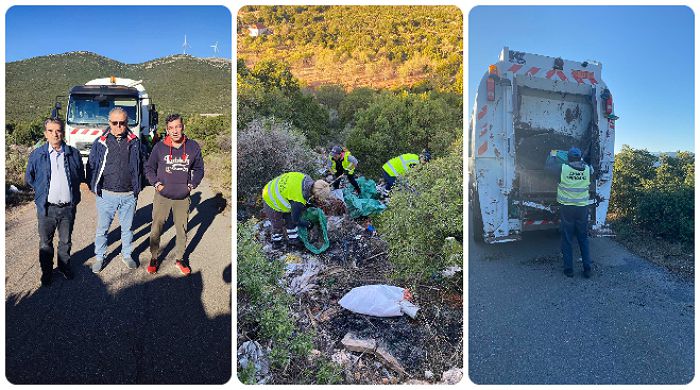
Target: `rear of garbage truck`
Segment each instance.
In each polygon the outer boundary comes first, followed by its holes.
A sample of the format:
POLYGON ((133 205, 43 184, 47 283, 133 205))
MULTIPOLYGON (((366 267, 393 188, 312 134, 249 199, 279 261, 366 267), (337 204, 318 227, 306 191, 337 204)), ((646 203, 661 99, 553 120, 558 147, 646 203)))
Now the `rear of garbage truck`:
POLYGON ((615 115, 612 95, 601 77, 602 64, 594 61, 577 61, 511 50, 506 47, 500 54, 498 62, 491 64, 479 83, 470 123, 469 142, 469 183, 470 209, 474 238, 489 243, 497 243, 520 240, 524 231, 559 228, 559 206, 556 200, 558 179, 544 172, 545 161, 552 150, 566 151, 572 147, 581 149, 584 161, 594 169, 589 190, 590 226, 594 235, 607 235, 606 216, 610 194, 614 156, 615 115))

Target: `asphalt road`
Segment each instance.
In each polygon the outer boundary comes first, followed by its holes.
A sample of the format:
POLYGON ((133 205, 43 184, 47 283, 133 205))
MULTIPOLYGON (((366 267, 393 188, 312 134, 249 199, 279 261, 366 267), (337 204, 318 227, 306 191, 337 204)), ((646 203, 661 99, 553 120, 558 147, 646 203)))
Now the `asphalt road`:
POLYGON ((591 239, 591 251, 594 263, 594 273, 591 279, 583 279, 581 262, 575 263, 575 278, 565 278, 560 254, 558 232, 532 232, 520 242, 496 245, 476 244, 472 241, 469 250, 469 377, 476 384, 681 384, 690 382, 694 376, 694 285, 631 253, 610 238, 591 239))
POLYGON ((129 270, 120 259, 120 228, 116 217, 109 234, 109 245, 105 268, 100 274, 93 274, 90 269, 94 259, 95 203, 93 195, 83 188, 83 199, 78 208, 73 238, 72 268, 76 279, 66 281, 55 269, 53 285, 40 288, 36 215, 33 203, 8 211, 6 215, 5 291, 6 301, 6 378, 16 384, 144 383, 225 383, 231 377, 231 220, 228 212, 222 212, 226 202, 204 184, 192 193, 187 250, 192 272, 189 276, 182 276, 174 264, 174 229, 169 219, 161 244, 167 257, 156 276, 145 271, 150 255, 148 244, 152 208, 153 190, 150 186, 140 194, 134 224, 134 257, 140 264, 136 270, 129 270))

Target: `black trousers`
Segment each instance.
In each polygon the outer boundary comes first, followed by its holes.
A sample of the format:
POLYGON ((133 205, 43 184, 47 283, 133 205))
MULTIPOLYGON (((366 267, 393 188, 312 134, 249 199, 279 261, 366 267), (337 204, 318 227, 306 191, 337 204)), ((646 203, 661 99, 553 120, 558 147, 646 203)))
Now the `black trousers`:
MULTIPOLYGON (((348 179, 348 180, 358 193, 361 191, 359 185, 355 179, 355 178, 354 174, 347 174, 345 175, 348 179)), ((334 174, 334 178, 336 179, 342 175, 344 171, 341 167, 339 170, 337 170, 334 174)), ((333 184, 333 189, 338 189, 340 185, 340 180, 336 180, 333 184)))
POLYGON ((38 225, 38 231, 40 240, 39 259, 42 272, 42 275, 50 275, 53 270, 53 263, 54 253, 53 240, 56 230, 58 230, 59 239, 58 248, 58 268, 68 267, 70 261, 71 239, 75 218, 76 207, 72 206, 56 207, 58 206, 48 205, 48 211, 46 216, 40 211, 37 212, 38 225))

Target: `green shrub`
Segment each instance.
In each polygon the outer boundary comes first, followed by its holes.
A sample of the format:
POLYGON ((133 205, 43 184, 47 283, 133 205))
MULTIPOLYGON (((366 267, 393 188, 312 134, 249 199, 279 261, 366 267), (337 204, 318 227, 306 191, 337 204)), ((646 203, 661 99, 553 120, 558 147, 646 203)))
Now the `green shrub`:
POLYGON ((30 147, 15 145, 8 145, 5 146, 6 159, 5 157, 5 181, 6 185, 14 185, 19 188, 23 188, 26 187, 24 180, 25 173, 28 161, 29 154, 31 153, 32 148, 30 147))
POLYGON ((435 273, 450 265, 462 265, 463 208, 462 195, 462 175, 463 167, 461 138, 455 142, 447 156, 434 159, 429 163, 411 171, 405 178, 404 185, 399 180, 392 190, 392 195, 387 209, 377 219, 377 230, 389 245, 389 256, 396 269, 396 277, 417 281, 425 280, 435 273), (455 240, 447 239, 454 236, 455 240))
POLYGON ((275 177, 285 172, 295 171, 310 174, 313 168, 314 156, 307 143, 305 136, 288 123, 282 123, 272 119, 252 120, 245 129, 238 132, 237 153, 237 180, 238 200, 253 203, 260 195, 265 184, 275 177))
POLYGON ((645 190, 640 197, 636 210, 634 223, 662 237, 673 241, 692 242, 694 233, 694 188, 683 187, 676 189, 650 188, 645 190))
POLYGON ((689 243, 693 242, 694 228, 694 154, 686 152, 678 152, 676 157, 662 155, 658 158, 645 150, 637 150, 624 145, 621 152, 616 155, 614 176, 611 194, 610 209, 619 229, 641 229, 668 240, 689 243))
MULTIPOLYGON (((292 361, 305 359, 312 349, 312 335, 299 330, 289 307, 292 302, 291 298, 277 282, 284 274, 282 262, 268 260, 263 253, 261 245, 256 238, 255 219, 251 219, 245 223, 237 223, 237 275, 238 319, 239 329, 257 329, 257 342, 271 347, 269 358, 273 371, 285 371, 292 361)), ((246 377, 241 377, 242 381, 250 376, 249 372, 246 377)))
POLYGON ((425 148, 429 148, 435 157, 444 155, 453 141, 462 133, 462 113, 461 106, 447 101, 442 95, 435 93, 412 94, 406 90, 395 94, 383 93, 373 100, 367 108, 355 114, 355 125, 351 131, 347 147, 358 158, 360 165, 359 170, 362 174, 375 178, 381 177, 383 164, 391 158, 404 153, 418 153, 425 148))
POLYGON ((302 92, 299 86, 298 80, 293 77, 288 64, 271 60, 267 60, 257 64, 252 71, 239 63, 237 79, 238 91, 237 124, 239 129, 244 128, 252 120, 264 117, 271 117, 283 122, 291 122, 307 139, 311 145, 318 145, 326 141, 329 134, 328 128, 329 122, 328 112, 320 105, 312 95, 302 92))
MULTIPOLYGON (((205 156, 212 153, 230 152, 231 148, 231 117, 227 115, 213 116, 208 116, 193 115, 193 116, 184 118, 186 127, 185 134, 190 138, 196 141, 202 149, 202 154, 205 156)), ((162 125, 165 126, 164 120, 162 125)))
POLYGON ((44 134, 43 119, 37 118, 29 123, 19 122, 21 123, 13 122, 8 122, 6 125, 6 144, 14 144, 18 145, 31 146, 44 139, 44 134))

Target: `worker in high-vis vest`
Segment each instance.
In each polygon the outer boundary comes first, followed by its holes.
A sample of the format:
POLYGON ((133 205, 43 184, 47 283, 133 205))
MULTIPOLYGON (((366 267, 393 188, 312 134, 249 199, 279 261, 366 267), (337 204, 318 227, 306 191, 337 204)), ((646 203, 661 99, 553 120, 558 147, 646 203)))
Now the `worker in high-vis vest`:
POLYGON ((334 175, 333 189, 338 189, 340 185, 339 177, 344 174, 345 176, 354 188, 357 195, 359 196, 361 192, 359 185, 355 179, 354 172, 358 164, 358 159, 351 155, 351 154, 347 148, 342 148, 339 146, 334 146, 331 150, 326 168, 334 175))
POLYGON ((385 186, 382 192, 382 196, 387 196, 396 181, 397 177, 402 176, 411 168, 420 163, 424 164, 430 160, 431 156, 430 152, 425 148, 420 155, 408 153, 392 158, 382 166, 385 186))
POLYGON ((546 171, 558 175, 559 182, 557 190, 557 201, 560 205, 561 248, 564 265, 564 274, 568 277, 573 277, 572 241, 575 237, 579 244, 583 265, 583 276, 590 279, 592 266, 589 250, 588 233, 589 211, 589 188, 591 181, 592 168, 582 160, 582 153, 580 149, 573 147, 567 152, 567 162, 562 161, 557 155, 557 151, 553 150, 547 160, 545 166, 546 171))
POLYGON ((313 200, 321 202, 328 198, 330 194, 330 186, 325 180, 314 180, 309 176, 299 172, 288 172, 274 178, 264 186, 262 193, 264 202, 263 211, 272 223, 272 240, 273 250, 282 248, 283 233, 285 226, 288 244, 298 247, 303 245, 298 237, 298 226, 310 227, 309 222, 301 219, 302 214, 313 200))

